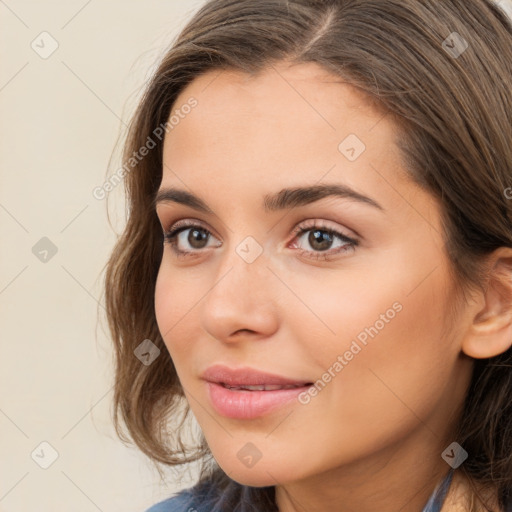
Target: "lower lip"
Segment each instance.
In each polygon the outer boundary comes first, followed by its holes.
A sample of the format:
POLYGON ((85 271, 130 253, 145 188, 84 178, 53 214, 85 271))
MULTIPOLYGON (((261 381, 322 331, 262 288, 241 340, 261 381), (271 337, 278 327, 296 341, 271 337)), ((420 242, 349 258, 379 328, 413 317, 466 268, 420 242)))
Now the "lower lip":
POLYGON ((309 389, 309 385, 293 388, 268 391, 254 391, 229 389, 217 383, 207 382, 209 396, 215 410, 220 414, 226 417, 240 419, 253 419, 264 415, 278 408, 295 399, 303 392, 309 389))

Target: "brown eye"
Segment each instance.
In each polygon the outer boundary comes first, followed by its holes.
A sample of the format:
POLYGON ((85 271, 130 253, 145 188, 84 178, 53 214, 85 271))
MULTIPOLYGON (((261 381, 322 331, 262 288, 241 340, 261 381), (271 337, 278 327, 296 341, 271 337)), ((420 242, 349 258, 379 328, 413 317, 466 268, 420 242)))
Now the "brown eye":
POLYGON ((308 242, 311 247, 315 250, 324 251, 329 249, 333 242, 333 238, 331 234, 324 230, 315 229, 317 230, 310 230, 310 233, 308 237, 308 242))
POLYGON ((298 244, 295 241, 294 246, 298 246, 300 254, 313 259, 322 259, 326 260, 337 254, 353 249, 358 245, 358 241, 344 235, 331 228, 326 227, 313 224, 314 225, 299 227, 296 231, 296 235, 295 239, 300 240, 301 238, 305 240, 298 244), (338 245, 332 248, 337 239, 339 241, 338 245), (312 249, 304 249, 304 245, 308 246, 312 249), (308 237, 303 236, 307 233, 309 233, 308 237))
POLYGON ((187 224, 181 223, 169 231, 164 233, 164 242, 169 243, 174 252, 178 255, 185 255, 199 251, 208 247, 207 244, 212 234, 205 228, 196 224, 187 224))
POLYGON ((208 240, 208 233, 201 228, 190 228, 183 231, 190 231, 186 239, 190 246, 196 249, 201 249, 205 247, 204 242, 208 240))

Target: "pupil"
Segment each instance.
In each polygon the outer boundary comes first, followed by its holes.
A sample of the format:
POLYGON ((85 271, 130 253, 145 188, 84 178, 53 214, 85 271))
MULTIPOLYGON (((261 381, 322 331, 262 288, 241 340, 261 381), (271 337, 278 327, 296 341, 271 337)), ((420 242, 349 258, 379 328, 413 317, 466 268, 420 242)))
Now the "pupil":
POLYGON ((316 248, 321 251, 327 250, 332 242, 331 236, 328 232, 320 230, 315 230, 310 233, 308 242, 310 243, 311 247, 316 248), (315 244, 320 244, 316 246, 315 244))
POLYGON ((198 229, 194 229, 189 232, 188 241, 192 247, 197 248, 202 248, 201 243, 201 241, 203 241, 207 239, 207 233, 203 230, 198 229))
MULTIPOLYGON (((330 246, 332 242, 331 236, 328 232, 320 230, 310 231, 309 242, 312 247, 320 251, 327 250, 330 246)), ((204 230, 196 229, 192 229, 189 234, 188 241, 192 247, 197 248, 202 248, 201 242, 206 241, 208 235, 204 230)))

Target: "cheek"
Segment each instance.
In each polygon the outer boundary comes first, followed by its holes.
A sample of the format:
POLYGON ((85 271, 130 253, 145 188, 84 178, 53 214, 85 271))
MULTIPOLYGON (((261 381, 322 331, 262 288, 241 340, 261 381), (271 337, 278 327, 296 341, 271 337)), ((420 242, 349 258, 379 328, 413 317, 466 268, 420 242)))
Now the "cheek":
POLYGON ((193 314, 193 306, 199 299, 194 292, 194 287, 190 285, 190 277, 188 274, 180 276, 178 272, 172 270, 163 263, 158 275, 155 286, 155 313, 157 322, 160 332, 173 360, 179 360, 180 356, 180 348, 192 347, 192 344, 188 341, 194 338, 193 334, 190 330, 192 327, 190 319, 193 314), (182 335, 186 328, 188 335, 188 340, 184 339, 182 335), (188 343, 178 343, 182 339, 188 343))
POLYGON ((318 378, 328 371, 336 376, 332 395, 333 403, 350 403, 364 415, 370 402, 378 408, 389 400, 401 404, 391 390, 401 394, 410 403, 416 403, 420 400, 436 400, 431 391, 441 392, 458 352, 455 345, 445 338, 443 327, 448 306, 446 291, 450 285, 448 274, 439 254, 413 254, 411 250, 389 255, 389 261, 379 260, 379 264, 348 268, 323 275, 319 272, 316 277, 295 275, 289 285, 307 304, 309 311, 301 305, 293 308, 288 307, 286 324, 292 327, 297 346, 307 353, 318 378), (431 261, 440 261, 435 271, 430 273, 434 265, 431 261), (303 312, 297 315, 297 307, 303 312))
POLYGON ((443 326, 448 304, 444 298, 448 284, 448 277, 442 265, 428 278, 422 282, 429 270, 429 265, 414 267, 398 264, 399 259, 393 267, 389 266, 386 273, 367 273, 365 277, 354 274, 346 279, 331 281, 328 290, 338 290, 323 296, 316 312, 335 333, 323 338, 323 344, 319 339, 311 356, 319 369, 319 378, 330 368, 335 375, 310 403, 314 410, 310 416, 330 415, 340 434, 349 438, 358 432, 367 432, 368 450, 373 442, 373 450, 386 438, 398 437, 417 424, 417 417, 427 418, 443 398, 458 352, 456 344, 445 338, 443 326))

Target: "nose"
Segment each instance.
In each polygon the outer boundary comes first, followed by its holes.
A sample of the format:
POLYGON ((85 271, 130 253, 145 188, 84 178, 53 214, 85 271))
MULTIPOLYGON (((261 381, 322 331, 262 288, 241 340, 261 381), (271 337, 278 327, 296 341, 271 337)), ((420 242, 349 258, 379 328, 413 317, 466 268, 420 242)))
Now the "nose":
POLYGON ((271 336, 276 329, 278 324, 276 296, 278 281, 268 267, 268 260, 262 253, 255 261, 247 262, 233 249, 220 265, 210 290, 201 303, 201 319, 204 329, 213 337, 224 342, 238 342, 250 335, 251 338, 265 338, 271 336))

